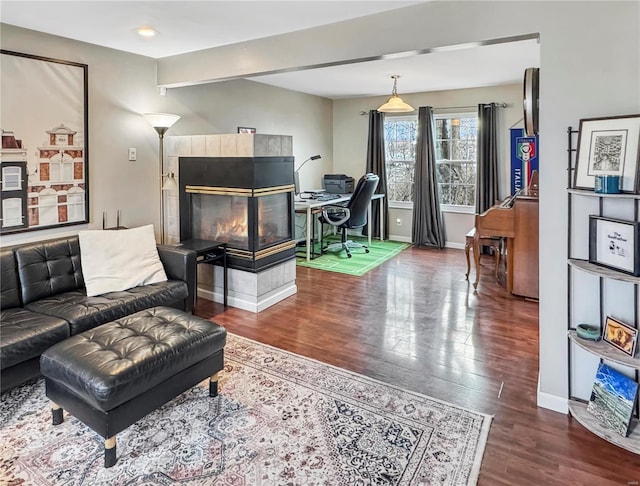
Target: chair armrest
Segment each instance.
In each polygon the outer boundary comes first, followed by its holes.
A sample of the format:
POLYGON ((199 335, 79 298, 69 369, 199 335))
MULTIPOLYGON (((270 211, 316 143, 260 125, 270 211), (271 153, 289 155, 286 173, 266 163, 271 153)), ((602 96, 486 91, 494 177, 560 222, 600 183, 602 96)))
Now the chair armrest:
POLYGON ((165 245, 157 245, 158 254, 163 265, 168 278, 172 280, 180 280, 186 282, 188 287, 188 296, 185 300, 184 307, 186 312, 191 312, 195 303, 197 271, 196 268, 196 251, 173 246, 165 245))
POLYGON ((349 209, 341 206, 335 205, 328 205, 323 207, 322 214, 325 221, 329 224, 334 226, 338 226, 342 224, 347 221, 350 217, 351 213, 349 209))

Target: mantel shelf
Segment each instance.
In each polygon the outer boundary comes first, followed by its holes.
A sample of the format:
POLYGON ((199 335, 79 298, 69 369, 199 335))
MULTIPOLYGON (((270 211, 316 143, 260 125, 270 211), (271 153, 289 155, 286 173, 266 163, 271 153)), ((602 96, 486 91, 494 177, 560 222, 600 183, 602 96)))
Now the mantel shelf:
POLYGON ((576 400, 569 400, 568 408, 572 416, 583 426, 596 435, 620 447, 636 454, 640 454, 640 427, 637 419, 632 419, 632 423, 631 434, 627 437, 623 437, 615 431, 603 425, 597 418, 587 411, 587 404, 581 402, 576 400))
POLYGON ((578 337, 576 331, 569 331, 568 335, 571 341, 575 343, 580 347, 589 352, 603 359, 625 366, 640 370, 640 358, 636 357, 630 357, 603 340, 597 341, 588 340, 578 337))
POLYGON ((630 282, 636 284, 640 284, 640 277, 637 277, 618 271, 592 263, 588 261, 579 259, 569 259, 568 261, 569 265, 591 274, 608 278, 621 281, 630 282))
POLYGON ((640 194, 622 193, 613 194, 603 193, 597 193, 593 190, 583 189, 569 188, 568 191, 569 193, 583 196, 598 197, 610 198, 631 199, 640 199, 640 194))

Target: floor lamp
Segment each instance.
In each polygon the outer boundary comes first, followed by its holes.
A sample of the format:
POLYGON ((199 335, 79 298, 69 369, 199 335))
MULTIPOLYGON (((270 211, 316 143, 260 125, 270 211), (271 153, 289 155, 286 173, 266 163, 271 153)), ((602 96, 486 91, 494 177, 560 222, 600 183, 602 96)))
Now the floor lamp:
POLYGON ((159 136, 159 176, 160 198, 160 243, 165 244, 164 217, 164 198, 163 191, 169 189, 169 181, 172 180, 175 186, 175 179, 173 173, 163 174, 163 151, 164 135, 168 129, 180 119, 180 116, 166 113, 145 113, 143 116, 151 126, 155 129, 159 136), (163 177, 167 177, 166 183, 163 183, 163 177))

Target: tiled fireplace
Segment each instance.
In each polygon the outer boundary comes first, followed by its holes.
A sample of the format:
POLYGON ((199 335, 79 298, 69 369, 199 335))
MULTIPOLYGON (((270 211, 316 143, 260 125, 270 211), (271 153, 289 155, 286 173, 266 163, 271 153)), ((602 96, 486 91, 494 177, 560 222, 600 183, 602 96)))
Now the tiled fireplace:
MULTIPOLYGON (((259 312, 296 292, 293 229, 293 171, 292 138, 287 136, 252 134, 181 136, 166 137, 165 171, 177 173, 179 191, 166 195, 168 240, 171 244, 193 238, 213 240, 227 243, 229 267, 229 305, 255 312, 259 312)), ((198 296, 222 302, 222 268, 208 265, 198 265, 198 296)))

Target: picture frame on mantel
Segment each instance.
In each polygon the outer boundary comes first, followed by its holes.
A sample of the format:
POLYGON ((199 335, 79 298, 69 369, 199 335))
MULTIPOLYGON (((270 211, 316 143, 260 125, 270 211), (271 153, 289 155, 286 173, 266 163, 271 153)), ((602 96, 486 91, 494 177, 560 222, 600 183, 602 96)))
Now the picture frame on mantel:
POLYGON ((589 215, 589 262, 635 276, 640 276, 640 222, 622 220, 589 215))
POLYGON ((621 193, 638 193, 640 189, 640 177, 638 173, 640 154, 640 114, 599 118, 589 118, 580 120, 574 180, 574 187, 580 189, 589 189, 594 190, 596 176, 614 175, 621 177, 621 193))
POLYGON ((89 223, 88 96, 88 65, 0 49, 0 61, 2 68, 0 75, 1 96, 0 115, 2 122, 2 151, 0 177, 0 233, 7 234, 89 223))
POLYGON ((256 132, 256 128, 246 127, 237 127, 237 133, 240 134, 255 134, 256 132))

